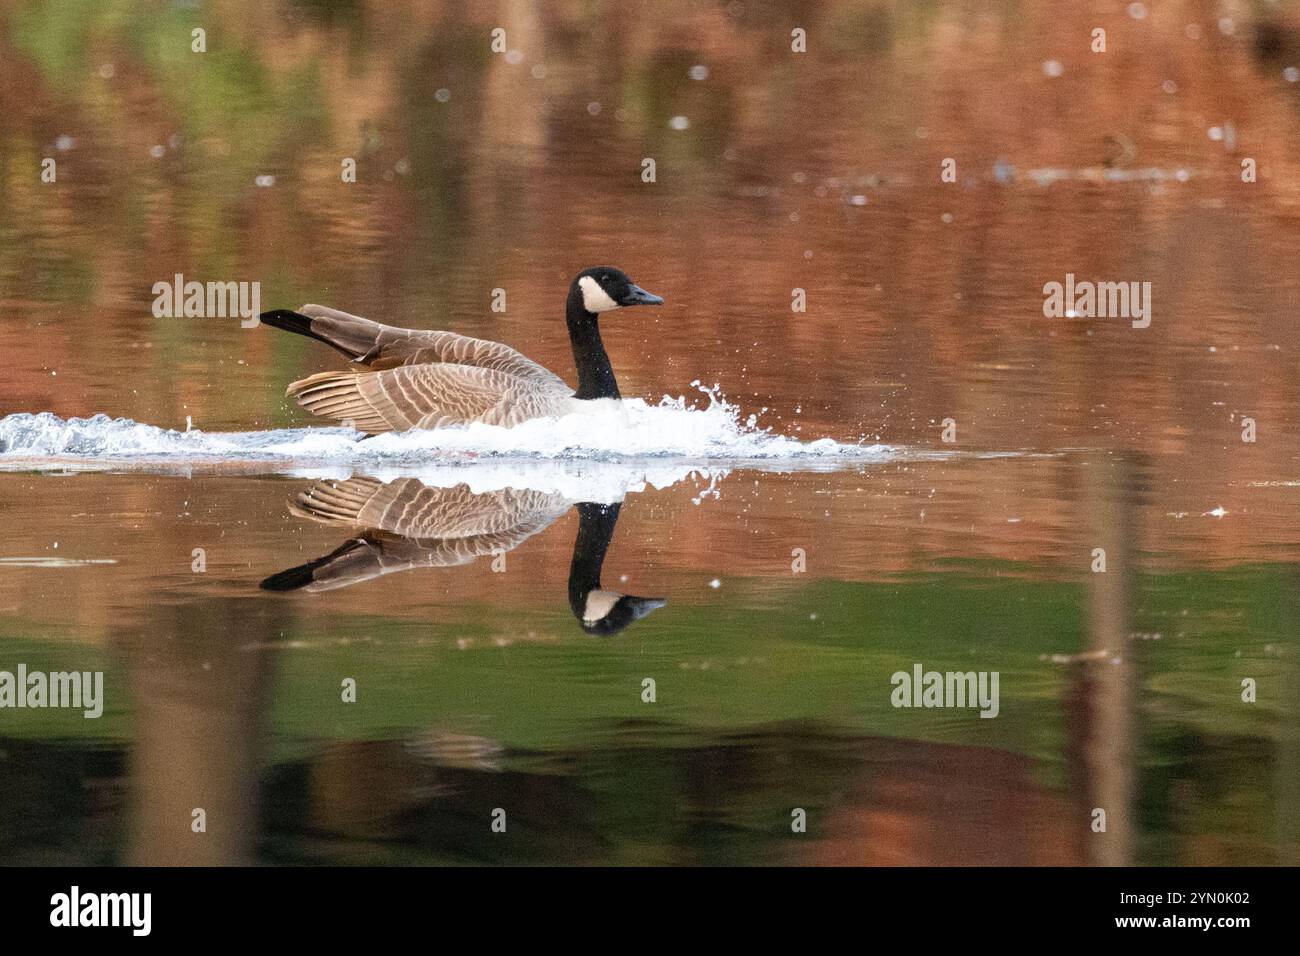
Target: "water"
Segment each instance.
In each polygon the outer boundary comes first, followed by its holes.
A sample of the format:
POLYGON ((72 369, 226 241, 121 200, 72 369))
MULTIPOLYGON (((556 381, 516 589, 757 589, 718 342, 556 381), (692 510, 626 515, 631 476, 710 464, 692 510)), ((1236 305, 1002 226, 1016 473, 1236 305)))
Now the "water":
POLYGON ((210 52, 189 52, 189 12, 115 1, 94 17, 51 4, 0 13, 0 150, 7 178, 0 194, 0 514, 0 669, 103 671, 105 712, 0 708, 0 861, 18 863, 720 863, 1295 864, 1300 857, 1299 460, 1294 271, 1295 91, 1263 35, 1291 35, 1287 9, 1239 20, 1230 35, 1197 4, 1166 4, 1141 21, 1108 17, 1110 54, 1072 53, 1109 6, 902 4, 879 10, 843 2, 781 16, 748 2, 620 22, 620 56, 611 57, 599 7, 511 5, 490 15, 383 4, 205 6, 210 52), (282 397, 288 381, 341 365, 324 346, 235 320, 153 318, 154 282, 260 280, 263 309, 320 302, 393 323, 503 340, 573 381, 560 309, 572 273, 599 262, 617 265, 667 304, 602 321, 624 403, 558 421, 368 438, 312 420, 282 397), (1044 283, 1086 280, 1152 282, 1152 324, 1043 317, 1044 283), (894 707, 895 675, 923 671, 999 673, 998 711, 894 707), (365 525, 315 520, 306 502, 360 489, 417 496, 438 520, 412 529, 387 510, 365 525), (786 19, 817 14, 808 55, 790 59, 786 19), (272 592, 262 583, 306 565, 315 576, 318 586, 272 592), (519 62, 486 52, 500 16, 519 62), (44 155, 58 160, 55 184, 33 173, 44 155), (620 617, 617 595, 654 599, 620 617), (940 181, 943 158, 957 159, 957 183, 940 181), (342 158, 357 159, 357 182, 340 180, 342 158), (1241 181, 1244 157, 1258 161, 1259 181, 1241 181))

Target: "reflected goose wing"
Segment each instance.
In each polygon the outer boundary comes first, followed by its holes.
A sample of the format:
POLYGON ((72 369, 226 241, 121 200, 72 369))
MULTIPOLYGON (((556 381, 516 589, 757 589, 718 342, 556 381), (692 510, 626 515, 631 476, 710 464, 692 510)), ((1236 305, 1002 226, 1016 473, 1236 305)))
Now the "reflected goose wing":
POLYGON ((325 523, 371 528, 323 557, 272 576, 262 582, 263 589, 321 591, 345 587, 384 575, 420 567, 446 567, 469 563, 477 557, 509 551, 550 524, 570 506, 564 496, 529 490, 504 489, 475 495, 465 484, 448 489, 427 487, 413 477, 385 484, 371 478, 355 478, 344 481, 321 481, 299 494, 291 506, 293 513, 325 523))
POLYGON ((370 532, 350 539, 334 551, 322 557, 271 576, 262 582, 261 588, 274 591, 301 590, 315 592, 343 588, 388 574, 423 567, 449 567, 469 563, 479 557, 511 550, 528 537, 545 527, 548 523, 537 526, 516 528, 508 532, 448 539, 426 539, 406 538, 381 532, 370 532))
POLYGON ((377 530, 408 538, 440 539, 499 534, 543 522, 542 528, 567 510, 570 502, 560 494, 509 488, 475 494, 465 483, 451 488, 430 487, 415 478, 405 478, 386 483, 365 476, 342 480, 321 480, 297 495, 290 507, 295 514, 322 522, 377 530))

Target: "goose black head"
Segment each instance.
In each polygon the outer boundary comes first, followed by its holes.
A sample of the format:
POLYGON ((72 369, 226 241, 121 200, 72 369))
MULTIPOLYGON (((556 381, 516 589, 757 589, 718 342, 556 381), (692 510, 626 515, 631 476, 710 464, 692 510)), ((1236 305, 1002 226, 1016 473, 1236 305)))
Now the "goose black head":
POLYGON ((638 305, 659 305, 664 301, 661 297, 650 293, 633 283, 625 273, 614 267, 602 266, 585 269, 574 278, 573 293, 580 297, 584 309, 589 313, 598 314, 623 307, 638 305))

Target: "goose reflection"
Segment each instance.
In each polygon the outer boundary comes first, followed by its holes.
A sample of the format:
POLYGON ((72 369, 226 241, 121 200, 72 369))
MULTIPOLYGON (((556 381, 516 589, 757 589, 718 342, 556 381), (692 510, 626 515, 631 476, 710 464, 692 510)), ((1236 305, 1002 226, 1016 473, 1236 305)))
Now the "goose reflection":
MULTIPOLYGON (((270 576, 260 583, 263 590, 317 592, 344 588, 388 574, 418 568, 450 567, 469 563, 480 557, 508 552, 553 523, 576 504, 560 493, 510 488, 475 493, 465 483, 447 488, 430 486, 413 477, 386 483, 366 476, 342 480, 321 480, 298 494, 288 507, 294 515, 326 524, 349 527, 360 531, 333 551, 321 557, 270 576)), ((620 504, 576 503, 579 519, 568 581, 568 602, 583 631, 600 637, 616 634, 666 603, 664 599, 635 596, 604 588, 600 580, 602 564, 616 526, 620 504)))

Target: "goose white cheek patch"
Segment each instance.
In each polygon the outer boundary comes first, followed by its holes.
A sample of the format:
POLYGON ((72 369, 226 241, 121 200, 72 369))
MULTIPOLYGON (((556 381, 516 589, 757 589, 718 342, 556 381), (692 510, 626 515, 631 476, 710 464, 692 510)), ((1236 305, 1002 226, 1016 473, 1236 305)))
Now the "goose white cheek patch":
POLYGON ((589 312, 596 313, 612 310, 619 307, 616 303, 594 279, 589 276, 583 276, 579 281, 579 285, 582 290, 585 309, 589 312))
POLYGON ((584 622, 591 623, 601 620, 609 614, 623 594, 616 592, 597 589, 588 593, 585 604, 583 616, 584 622))

